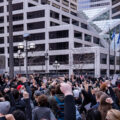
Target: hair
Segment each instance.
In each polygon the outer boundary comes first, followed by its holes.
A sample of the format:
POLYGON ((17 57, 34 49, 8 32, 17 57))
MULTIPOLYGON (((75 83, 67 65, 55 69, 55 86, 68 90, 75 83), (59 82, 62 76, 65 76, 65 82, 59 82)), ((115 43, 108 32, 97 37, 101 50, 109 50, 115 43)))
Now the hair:
POLYGON ((15 89, 13 92, 13 96, 16 101, 19 97, 19 93, 18 90, 15 89))
POLYGON ((89 110, 87 115, 86 120, 102 120, 101 114, 98 110, 94 109, 90 109, 92 110, 89 110))
POLYGON ((55 89, 51 89, 50 93, 54 96, 55 94, 55 89))
POLYGON ((100 89, 101 91, 105 92, 107 87, 107 84, 105 82, 101 84, 100 89))
POLYGON ((49 106, 48 99, 46 95, 42 95, 38 97, 38 103, 40 107, 48 107, 49 106))
POLYGON ((13 112, 13 117, 14 115, 15 120, 26 120, 26 118, 24 112, 20 110, 17 110, 13 112))
POLYGON ((63 94, 60 89, 60 84, 58 84, 55 88, 55 93, 58 94, 63 94))
POLYGON ((99 98, 105 93, 101 91, 97 91, 95 94, 97 99, 101 99, 99 98))
POLYGON ((100 98, 100 103, 99 108, 98 108, 101 113, 102 119, 103 120, 105 120, 108 110, 110 110, 112 108, 112 104, 107 102, 106 101, 107 98, 111 98, 106 94, 103 94, 100 98))
POLYGON ((120 106, 120 91, 118 87, 114 88, 113 89, 118 99, 118 103, 120 106))
POLYGON ((107 114, 106 118, 110 120, 120 120, 120 111, 119 111, 115 109, 112 109, 108 111, 107 114))

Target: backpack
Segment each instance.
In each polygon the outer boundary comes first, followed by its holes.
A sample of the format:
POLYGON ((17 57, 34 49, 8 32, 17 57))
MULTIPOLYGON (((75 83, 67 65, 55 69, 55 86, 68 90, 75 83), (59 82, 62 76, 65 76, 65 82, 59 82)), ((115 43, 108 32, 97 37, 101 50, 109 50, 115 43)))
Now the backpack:
POLYGON ((54 96, 55 99, 58 105, 57 116, 56 114, 57 120, 64 120, 64 102, 61 102, 58 97, 54 96))

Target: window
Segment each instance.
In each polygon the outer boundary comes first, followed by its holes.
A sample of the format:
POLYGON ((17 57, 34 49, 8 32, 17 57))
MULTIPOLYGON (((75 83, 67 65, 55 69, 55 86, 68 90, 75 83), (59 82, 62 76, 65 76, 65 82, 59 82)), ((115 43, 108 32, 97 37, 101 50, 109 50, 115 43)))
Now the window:
POLYGON ((49 46, 49 50, 62 50, 70 48, 69 47, 69 46, 68 42, 62 42, 60 43, 50 43, 49 46))
POLYGON ((40 40, 45 40, 45 33, 44 32, 42 33, 35 33, 30 35, 29 41, 40 40))
POLYGON ((69 1, 67 0, 62 0, 62 4, 66 6, 69 6, 69 1))
POLYGON ((4 23, 4 17, 0 17, 0 23, 4 23))
POLYGON ((45 28, 45 22, 43 21, 40 22, 30 23, 27 24, 27 29, 29 30, 40 29, 45 28))
MULTIPOLYGON (((18 36, 13 36, 13 42, 23 42, 23 35, 16 35, 18 36)), ((9 42, 9 36, 8 38, 8 44, 9 42)))
POLYGON ((4 33, 4 27, 0 27, 0 33, 4 33))
MULTIPOLYGON (((13 28, 13 32, 22 31, 23 31, 23 24, 19 24, 21 25, 14 25, 13 28)), ((8 33, 9 31, 9 26, 8 28, 8 33)))
POLYGON ((73 63, 76 64, 93 64, 94 62, 95 57, 94 53, 87 53, 85 54, 74 54, 73 57, 73 63))
POLYGON ((114 65, 115 59, 115 57, 114 56, 110 56, 110 65, 114 65))
POLYGON ((54 56, 49 56, 49 59, 50 65, 54 65, 52 64, 56 61, 58 61, 59 64, 69 64, 69 55, 52 55, 54 56))
POLYGON ((119 56, 117 57, 116 58, 117 63, 116 61, 117 65, 120 65, 120 56, 119 56))
POLYGON ((62 30, 64 31, 59 31, 49 32, 49 38, 52 39, 61 38, 65 38, 69 37, 69 31, 67 30, 62 30))
POLYGON ((29 3, 28 2, 28 7, 34 7, 36 5, 29 3))
POLYGON ((107 55, 102 53, 100 55, 100 63, 103 64, 107 64, 107 55))
POLYGON ((34 51, 45 51, 45 44, 36 44, 35 47, 34 51))
POLYGON ((36 56, 32 57, 28 57, 28 65, 31 66, 45 65, 45 56, 36 56))
POLYGON ((77 6, 75 4, 71 3, 70 6, 73 10, 77 10, 77 6))
POLYGON ((41 0, 41 4, 45 5, 46 4, 48 3, 48 0, 41 0))
POLYGON ((60 6, 54 3, 52 3, 52 6, 58 9, 60 9, 60 6))
POLYGON ((77 13, 71 11, 71 15, 77 16, 77 13))
MULTIPOLYGON (((16 21, 23 20, 23 14, 15 14, 17 15, 13 15, 13 21, 16 21)), ((7 17, 7 21, 9 21, 9 17, 7 17)))
POLYGON ((112 5, 114 5, 120 2, 119 0, 112 0, 112 5))
POLYGON ((104 76, 105 77, 107 73, 107 70, 106 69, 102 69, 101 68, 100 73, 102 77, 104 76))
POLYGON ((91 35, 85 34, 85 41, 89 41, 90 43, 91 39, 91 35))
MULTIPOLYGON (((20 66, 18 65, 24 66, 24 58, 14 58, 14 66, 20 66)), ((8 67, 9 65, 9 57, 8 59, 8 67)))
POLYGON ((75 42, 74 45, 75 49, 76 48, 82 47, 82 44, 80 43, 75 42))
POLYGON ((54 22, 50 22, 50 26, 58 26, 59 24, 54 22))
POLYGON ((69 24, 70 22, 70 18, 66 16, 62 15, 62 21, 69 24))
MULTIPOLYGON (((13 48, 13 52, 16 53, 18 52, 18 46, 14 46, 13 48)), ((8 54, 9 52, 9 46, 8 48, 8 54)))
POLYGON ((4 11, 4 7, 2 5, 0 8, 0 13, 3 13, 4 11))
POLYGON ((0 50, 0 54, 4 54, 4 47, 1 47, 0 50))
POLYGON ((40 11, 28 12, 27 15, 27 19, 31 19, 43 17, 45 16, 45 10, 38 10, 40 11))
POLYGON ((89 29, 88 28, 87 24, 83 23, 81 23, 81 27, 85 29, 89 29))
POLYGON ((111 18, 114 19, 119 19, 120 18, 120 14, 118 15, 117 15, 111 18))
POLYGON ((62 6, 62 10, 67 13, 69 13, 69 10, 63 7, 62 6))
POLYGON ((93 42, 97 44, 100 44, 100 39, 96 37, 93 37, 93 42))
POLYGON ((4 0, 0 0, 0 3, 4 2, 2 1, 4 0))
POLYGON ((73 19, 72 22, 73 25, 79 26, 79 21, 77 21, 73 19))
POLYGON ((55 12, 51 10, 50 13, 50 17, 54 18, 59 20, 59 13, 55 12))
POLYGON ((74 38, 81 39, 82 39, 82 32, 74 31, 74 38))
MULTIPOLYGON (((12 5, 13 11, 20 10, 24 9, 23 8, 23 3, 17 3, 12 5)), ((7 11, 9 11, 8 5, 7 7, 7 11)))
POLYGON ((120 11, 120 5, 112 9, 112 13, 115 13, 120 11))
POLYGON ((0 44, 3 44, 4 42, 4 37, 0 37, 0 44))

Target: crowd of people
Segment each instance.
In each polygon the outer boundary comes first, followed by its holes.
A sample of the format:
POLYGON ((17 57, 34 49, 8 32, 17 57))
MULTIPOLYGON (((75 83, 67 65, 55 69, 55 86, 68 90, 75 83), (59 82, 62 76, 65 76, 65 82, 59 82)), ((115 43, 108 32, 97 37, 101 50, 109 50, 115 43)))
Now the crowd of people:
POLYGON ((29 76, 29 78, 23 77, 21 75, 17 75, 13 80, 9 79, 9 76, 6 77, 2 75, 0 77, 0 120, 120 120, 120 79, 116 80, 115 84, 114 84, 107 78, 94 78, 86 76, 80 75, 79 76, 71 75, 71 78, 64 76, 56 78, 52 77, 45 77, 45 75, 42 79, 39 75, 34 75, 34 74, 29 76))

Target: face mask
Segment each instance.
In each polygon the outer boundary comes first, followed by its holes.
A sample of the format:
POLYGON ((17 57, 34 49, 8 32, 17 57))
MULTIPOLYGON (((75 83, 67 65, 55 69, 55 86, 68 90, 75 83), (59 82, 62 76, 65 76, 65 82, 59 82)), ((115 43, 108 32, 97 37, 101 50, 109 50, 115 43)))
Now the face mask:
POLYGON ((23 89, 19 92, 24 93, 24 90, 23 89))

